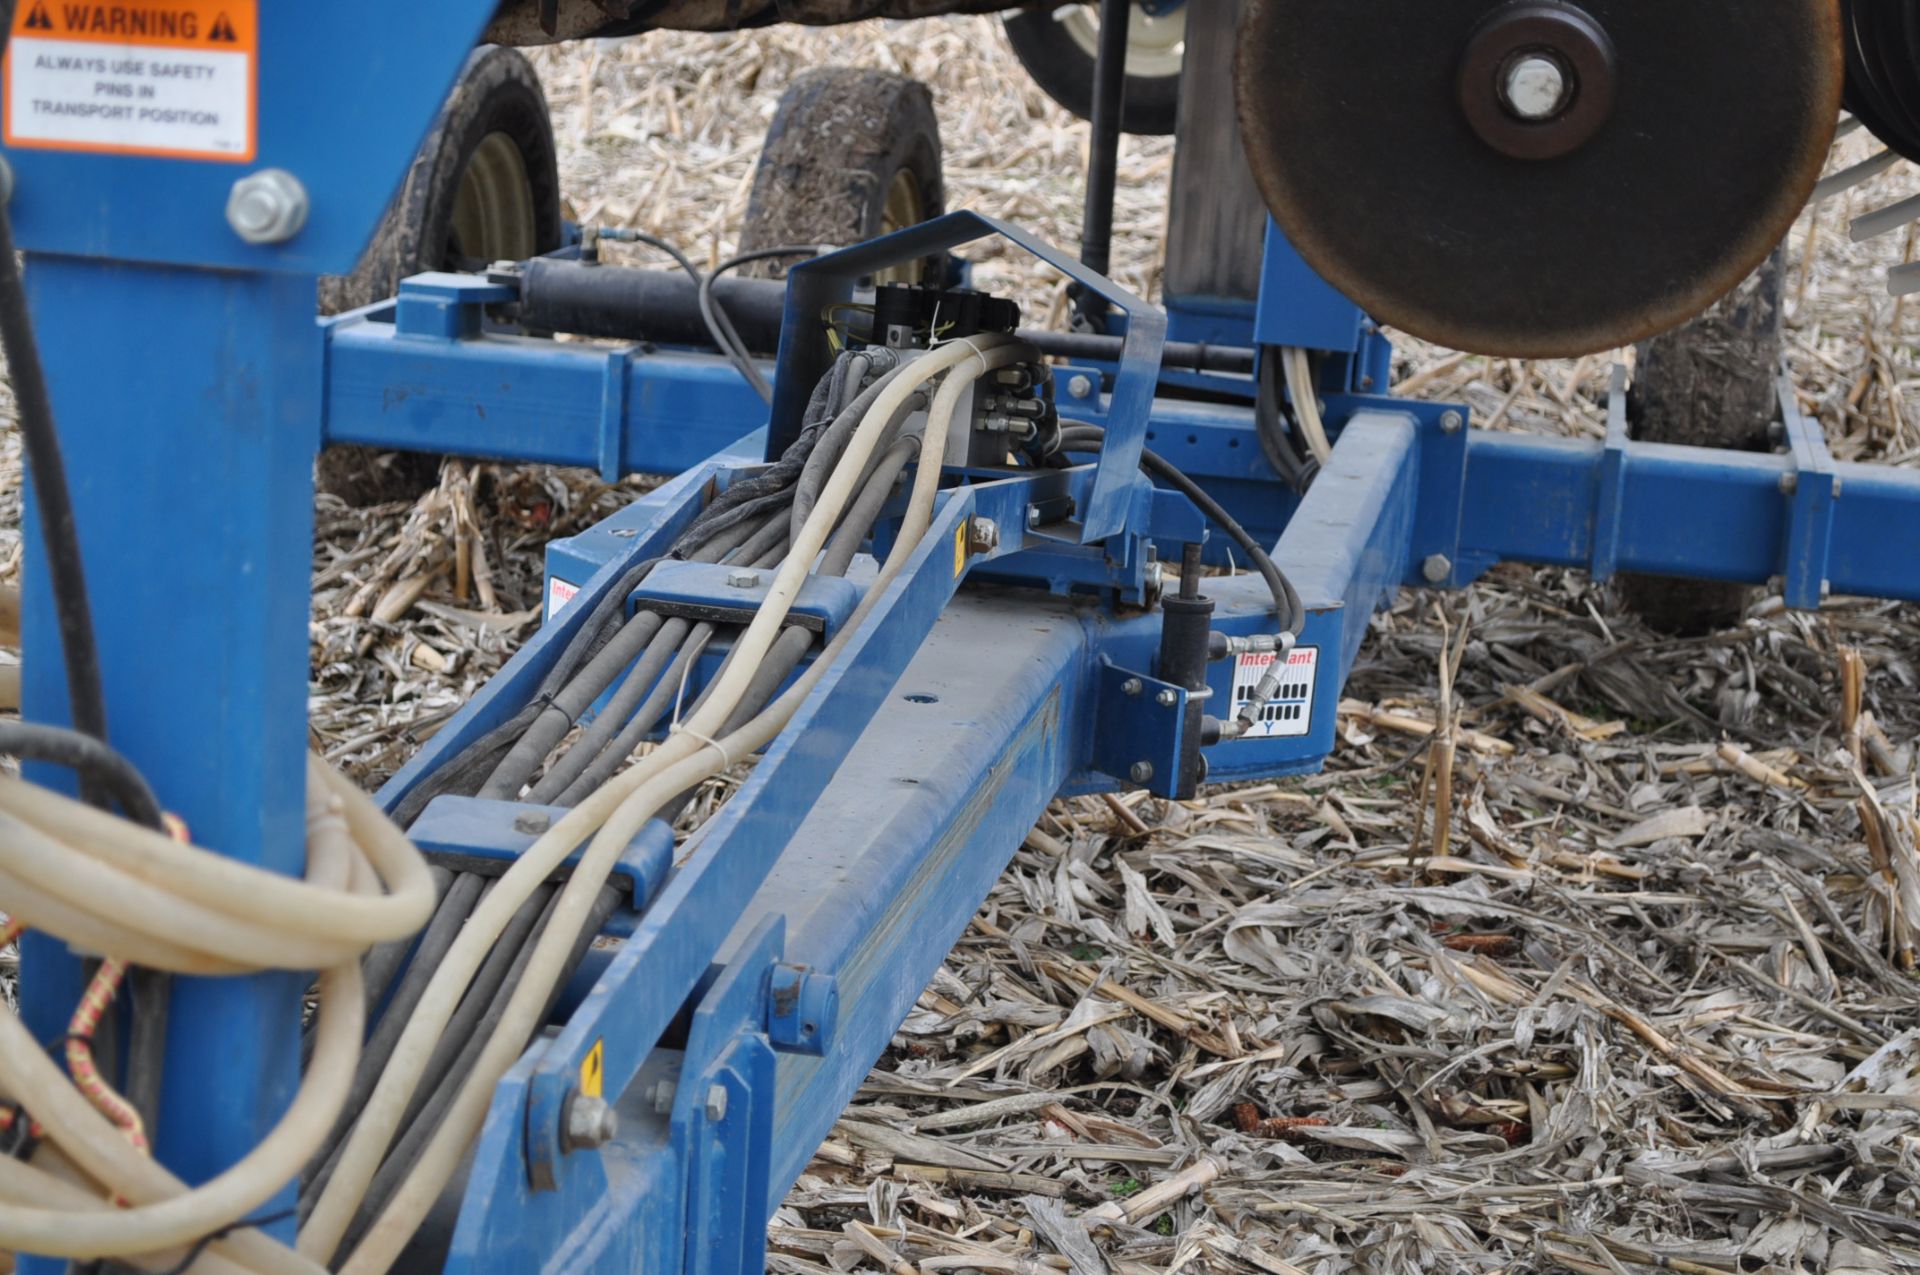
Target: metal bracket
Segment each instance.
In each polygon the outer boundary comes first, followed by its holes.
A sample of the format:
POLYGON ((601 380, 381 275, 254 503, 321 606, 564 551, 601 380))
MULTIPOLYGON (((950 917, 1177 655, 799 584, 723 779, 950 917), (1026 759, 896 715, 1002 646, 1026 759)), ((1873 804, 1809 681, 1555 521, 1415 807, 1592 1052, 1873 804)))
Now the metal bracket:
POLYGON ((409 277, 400 283, 394 311, 395 334, 402 336, 458 340, 476 338, 484 329, 484 306, 517 300, 517 290, 509 285, 493 282, 482 276, 429 272, 409 277))
POLYGON ((1784 430, 1794 467, 1781 477, 1782 494, 1790 501, 1790 518, 1785 550, 1785 602, 1795 609, 1817 609, 1825 592, 1830 558, 1834 505, 1842 491, 1821 425, 1800 412, 1791 380, 1784 374, 1780 380, 1779 400, 1784 430))
POLYGON ((1629 440, 1627 418, 1628 377, 1625 366, 1616 364, 1612 370, 1609 387, 1607 424, 1604 448, 1600 462, 1590 575, 1596 581, 1603 582, 1613 577, 1618 559, 1624 484, 1625 457, 1629 440))
MULTIPOLYGON (((429 802, 407 833, 425 855, 452 870, 490 876, 503 875, 538 838, 570 812, 567 808, 444 794, 429 802)), ((672 828, 658 819, 646 824, 622 854, 610 877, 625 883, 632 911, 642 912, 661 887, 670 869, 674 845, 672 828)), ((582 852, 577 849, 550 878, 560 882, 570 875, 582 852)))
POLYGON ((1091 762, 1093 767, 1125 783, 1145 788, 1157 796, 1170 796, 1179 781, 1186 719, 1186 708, 1190 693, 1184 688, 1103 661, 1096 677, 1095 696, 1097 720, 1091 762))
POLYGON ((1167 320, 1162 310, 1079 262, 1075 257, 1013 225, 972 211, 948 214, 867 243, 817 258, 789 270, 787 299, 767 455, 774 459, 797 437, 809 394, 831 365, 834 356, 818 318, 830 306, 849 302, 859 281, 887 267, 925 258, 989 236, 998 236, 1033 255, 1126 316, 1122 350, 1107 410, 1108 432, 1090 494, 1078 510, 1080 543, 1093 543, 1128 530, 1133 490, 1146 482, 1138 469, 1164 346, 1167 320))
MULTIPOLYGON (((668 561, 658 564, 632 595, 633 602, 669 616, 680 616, 707 622, 744 624, 750 622, 769 592, 776 572, 721 564, 668 561)), ((862 588, 846 578, 811 575, 801 584, 787 617, 790 623, 831 637, 854 611, 861 598, 862 588)))

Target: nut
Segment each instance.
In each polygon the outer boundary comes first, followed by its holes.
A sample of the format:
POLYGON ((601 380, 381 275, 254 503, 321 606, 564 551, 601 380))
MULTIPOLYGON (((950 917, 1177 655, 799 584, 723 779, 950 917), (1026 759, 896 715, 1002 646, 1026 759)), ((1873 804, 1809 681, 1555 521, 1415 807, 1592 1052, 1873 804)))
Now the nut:
POLYGON ((1156 697, 1157 704, 1164 708, 1173 708, 1179 703, 1179 696, 1175 690, 1168 688, 1160 691, 1156 697))
POLYGON ((747 589, 758 588, 761 582, 761 576, 759 572, 750 570, 736 570, 729 573, 726 579, 727 586, 736 588, 747 589))
POLYGON ((1130 696, 1138 696, 1144 688, 1143 681, 1137 677, 1128 679, 1122 683, 1121 689, 1124 694, 1130 696))
POLYGON ((1424 560, 1422 568, 1423 577, 1430 583, 1437 585, 1447 582, 1452 574, 1453 567, 1449 558, 1443 554, 1432 554, 1424 560))
POLYGON ((1133 764, 1130 770, 1130 777, 1135 783, 1145 784, 1151 781, 1155 772, 1154 767, 1151 762, 1142 760, 1133 764))
POLYGON ((707 1092, 704 1108, 707 1119, 713 1123, 724 1119, 728 1108, 728 1091, 722 1084, 712 1084, 707 1092))
POLYGON ((1798 483, 1798 475, 1792 471, 1781 475, 1778 482, 1779 489, 1782 494, 1791 495, 1797 493, 1798 483))
POLYGON ((546 832, 551 827, 551 818, 547 813, 539 811, 530 811, 516 815, 513 826, 516 832, 531 835, 538 835, 546 832))
POLYGON ((241 239, 250 244, 263 245, 285 242, 297 234, 307 221, 311 204, 306 189, 297 177, 283 169, 269 168, 240 178, 233 184, 226 207, 226 216, 230 226, 241 239))
POLYGON ((1000 545, 1000 533, 997 524, 991 519, 979 517, 969 519, 968 530, 968 547, 970 552, 977 554, 990 553, 1000 545))
POLYGON ((1067 389, 1070 396, 1075 399, 1085 399, 1091 396, 1093 389, 1092 380, 1084 374, 1076 374, 1069 379, 1067 389))
POLYGON ((653 1109, 657 1114, 666 1115, 671 1112, 677 1092, 677 1086, 674 1081, 662 1079, 655 1084, 652 1091, 651 1100, 653 1109))
POLYGON ((1448 410, 1441 415, 1439 423, 1442 431, 1449 434, 1458 432, 1465 425, 1465 418, 1459 410, 1448 410))
POLYGON ((618 1132, 618 1114, 603 1098, 577 1093, 569 1099, 566 1108, 563 1140, 568 1149, 596 1148, 611 1142, 618 1132))

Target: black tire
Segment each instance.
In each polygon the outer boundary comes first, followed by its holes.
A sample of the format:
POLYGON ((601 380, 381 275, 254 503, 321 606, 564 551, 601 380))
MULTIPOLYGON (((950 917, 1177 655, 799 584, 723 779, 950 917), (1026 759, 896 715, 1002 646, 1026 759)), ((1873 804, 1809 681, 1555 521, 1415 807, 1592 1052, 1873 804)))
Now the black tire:
MULTIPOLYGON (((484 45, 472 52, 440 116, 414 160, 398 194, 352 275, 323 277, 319 297, 321 314, 337 313, 391 297, 404 277, 430 270, 482 268, 493 260, 518 260, 560 248, 564 230, 554 136, 544 93, 533 66, 518 50, 484 45)), ((412 497, 436 481, 439 457, 414 454, 384 455, 362 447, 336 447, 322 452, 316 472, 317 487, 358 506, 412 497)))
MULTIPOLYGON (((1054 101, 1081 119, 1091 119, 1095 55, 1067 24, 1066 11, 1085 7, 1068 5, 1055 9, 1025 9, 1005 17, 1004 28, 1014 52, 1032 79, 1054 101)), ((1129 68, 1122 114, 1122 131, 1138 135, 1172 135, 1176 127, 1180 79, 1177 67, 1169 73, 1141 74, 1129 68)), ((1070 15, 1078 23, 1080 15, 1070 15)))
MULTIPOLYGON (((802 244, 848 246, 945 212, 941 141, 931 93, 919 81, 880 70, 829 67, 810 70, 797 77, 779 101, 756 170, 741 240, 741 251, 802 244)), ((885 276, 895 282, 935 281, 937 263, 930 262, 885 276)), ((791 263, 775 261, 748 270, 772 278, 791 263)))
MULTIPOLYGON (((1781 318, 1784 253, 1778 249, 1759 270, 1708 311, 1682 327, 1641 344, 1637 349, 1635 379, 1629 401, 1629 433, 1638 440, 1747 451, 1771 451, 1771 429, 1777 417, 1777 384, 1782 352, 1781 318)), ((1732 583, 1631 575, 1622 577, 1623 600, 1652 626, 1670 634, 1696 635, 1732 625, 1741 618, 1752 592, 1747 586, 1732 583)))

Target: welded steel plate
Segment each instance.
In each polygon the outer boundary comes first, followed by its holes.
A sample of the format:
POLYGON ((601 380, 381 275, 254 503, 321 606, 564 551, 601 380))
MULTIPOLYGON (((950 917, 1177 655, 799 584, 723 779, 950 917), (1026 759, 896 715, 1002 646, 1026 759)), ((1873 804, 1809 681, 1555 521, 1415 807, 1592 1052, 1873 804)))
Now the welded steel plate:
POLYGON ((1249 161, 1268 205, 1293 243, 1322 275, 1384 323, 1451 348, 1516 357, 1571 356, 1625 345, 1686 321, 1737 285, 1783 238, 1822 170, 1837 120, 1844 74, 1838 0, 1517 0, 1250 0, 1241 33, 1236 87, 1249 161))

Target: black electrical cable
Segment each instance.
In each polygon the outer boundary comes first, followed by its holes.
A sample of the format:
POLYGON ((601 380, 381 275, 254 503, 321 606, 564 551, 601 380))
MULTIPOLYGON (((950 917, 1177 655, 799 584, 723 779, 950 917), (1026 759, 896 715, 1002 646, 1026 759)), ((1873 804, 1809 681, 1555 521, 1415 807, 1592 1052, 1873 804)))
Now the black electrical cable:
POLYGON ((680 616, 666 619, 609 700, 568 750, 551 764, 525 798, 531 804, 554 804, 613 738, 623 724, 631 718, 685 642, 694 623, 680 616))
MULTIPOLYGON (((725 309, 715 297, 709 303, 703 299, 700 309, 701 317, 710 337, 721 352, 756 390, 764 384, 747 345, 725 309)), ((698 295, 704 299, 712 293, 708 279, 681 250, 663 239, 637 230, 621 229, 608 236, 617 240, 643 243, 667 254, 692 281, 698 295)), ((761 395, 770 402, 770 392, 761 395)))
MULTIPOLYGON (((107 739, 107 721, 98 648, 94 632, 75 515, 62 450, 29 312, 7 210, 0 204, 0 346, 4 351, 14 394, 27 467, 33 486, 64 660, 71 721, 75 730, 99 740, 107 739)), ((0 36, 0 57, 4 49, 4 36, 0 36)))
MULTIPOLYGON (((1150 475, 1166 483, 1192 501, 1204 515, 1239 545, 1267 584, 1274 600, 1279 626, 1285 632, 1298 636, 1305 624, 1304 608, 1290 581, 1280 572, 1263 546, 1208 493, 1171 463, 1150 450, 1142 449, 1141 468, 1150 475)), ((1098 450, 1105 440, 1105 430, 1097 426, 1077 424, 1062 432, 1060 448, 1064 451, 1098 450)))
POLYGON ((691 667, 700 657, 715 631, 715 626, 704 623, 695 626, 663 675, 654 684, 646 699, 627 720, 613 740, 600 751, 553 801, 557 806, 572 806, 606 782, 658 724, 680 687, 687 679, 691 667))
POLYGON ((95 736, 64 728, 14 720, 0 721, 0 754, 71 768, 96 791, 110 799, 130 820, 152 830, 164 831, 161 804, 140 772, 118 752, 95 736))
MULTIPOLYGON (((722 276, 738 267, 758 261, 790 256, 814 257, 820 250, 819 245, 789 245, 761 249, 739 254, 722 262, 702 278, 699 285, 699 304, 701 313, 710 329, 716 328, 724 318, 718 310, 714 295, 714 284, 722 276)), ((736 333, 732 334, 735 346, 722 346, 734 353, 736 365, 762 400, 770 404, 772 400, 771 387, 745 350, 736 333)))

